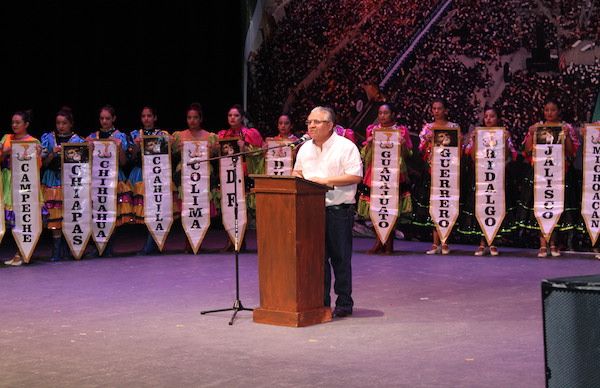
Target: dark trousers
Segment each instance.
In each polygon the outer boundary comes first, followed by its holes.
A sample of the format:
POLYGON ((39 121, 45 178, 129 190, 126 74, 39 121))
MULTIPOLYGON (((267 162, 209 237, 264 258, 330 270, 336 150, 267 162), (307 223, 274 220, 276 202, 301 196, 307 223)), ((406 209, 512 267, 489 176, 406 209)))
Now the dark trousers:
POLYGON ((324 267, 325 277, 325 287, 324 302, 325 306, 331 306, 331 300, 330 294, 331 288, 331 268, 333 268, 335 278, 334 285, 334 290, 337 295, 336 306, 347 308, 353 308, 352 291, 352 272, 351 267, 352 245, 352 228, 354 220, 354 205, 339 205, 326 207, 326 251, 324 267))

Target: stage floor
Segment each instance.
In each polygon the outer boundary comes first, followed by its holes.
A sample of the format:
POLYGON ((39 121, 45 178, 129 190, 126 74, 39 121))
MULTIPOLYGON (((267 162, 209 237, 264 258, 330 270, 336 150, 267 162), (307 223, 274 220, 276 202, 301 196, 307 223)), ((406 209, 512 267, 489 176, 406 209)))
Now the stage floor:
MULTIPOLYGON (((143 257, 132 256, 53 263, 40 259, 25 267, 0 267, 0 357, 1 361, 0 386, 20 387, 153 386, 258 386, 305 387, 324 386, 465 387, 544 387, 544 359, 540 281, 545 278, 600 273, 600 262, 582 254, 555 259, 536 259, 534 250, 503 249, 500 257, 473 257, 474 247, 456 246, 450 256, 427 256, 422 254, 431 244, 397 241, 395 256, 371 256, 364 254, 374 240, 356 238, 353 259, 355 312, 353 316, 306 328, 289 328, 254 324, 250 312, 240 312, 233 326, 228 326, 230 312, 200 315, 201 310, 231 307, 235 297, 234 255, 207 251, 195 256, 178 253, 143 257)), ((257 257, 252 233, 248 233, 250 253, 240 254, 241 300, 246 307, 258 306, 257 257)), ((224 245, 223 231, 208 234, 205 245, 210 249, 224 245)), ((137 233, 137 246, 143 244, 137 233)))

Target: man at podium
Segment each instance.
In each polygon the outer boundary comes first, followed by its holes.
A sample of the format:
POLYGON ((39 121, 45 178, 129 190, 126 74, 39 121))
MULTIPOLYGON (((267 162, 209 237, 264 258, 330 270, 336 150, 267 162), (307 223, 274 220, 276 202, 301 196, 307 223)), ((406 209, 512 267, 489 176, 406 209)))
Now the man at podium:
POLYGON ((334 187, 326 195, 326 217, 325 226, 326 230, 325 243, 326 248, 325 257, 325 294, 324 303, 328 308, 331 304, 330 290, 331 286, 331 267, 335 275, 334 290, 337 295, 336 306, 332 315, 338 317, 344 317, 352 314, 353 302, 351 295, 352 291, 351 259, 352 253, 352 230, 355 208, 355 197, 358 183, 361 182, 363 169, 359 151, 355 144, 349 140, 336 134, 333 130, 335 123, 335 114, 331 108, 319 106, 313 109, 306 120, 308 133, 311 138, 298 152, 293 175, 318 183, 334 187))

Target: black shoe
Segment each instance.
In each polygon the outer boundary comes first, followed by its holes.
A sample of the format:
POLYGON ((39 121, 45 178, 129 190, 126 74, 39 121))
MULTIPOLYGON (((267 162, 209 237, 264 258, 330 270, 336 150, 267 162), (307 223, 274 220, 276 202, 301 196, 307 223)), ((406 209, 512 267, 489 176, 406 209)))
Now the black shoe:
POLYGON ((334 317, 342 318, 347 316, 352 315, 352 308, 350 307, 335 307, 333 314, 334 317))

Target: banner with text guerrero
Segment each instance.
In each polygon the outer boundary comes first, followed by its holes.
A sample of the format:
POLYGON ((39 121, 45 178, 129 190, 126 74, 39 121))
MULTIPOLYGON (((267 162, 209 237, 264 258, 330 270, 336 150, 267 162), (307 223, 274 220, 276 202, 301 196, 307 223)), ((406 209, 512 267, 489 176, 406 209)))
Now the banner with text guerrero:
POLYGON ((432 128, 432 147, 431 170, 430 214, 438 232, 441 242, 445 243, 450 234, 459 214, 460 180, 460 128, 432 128))

